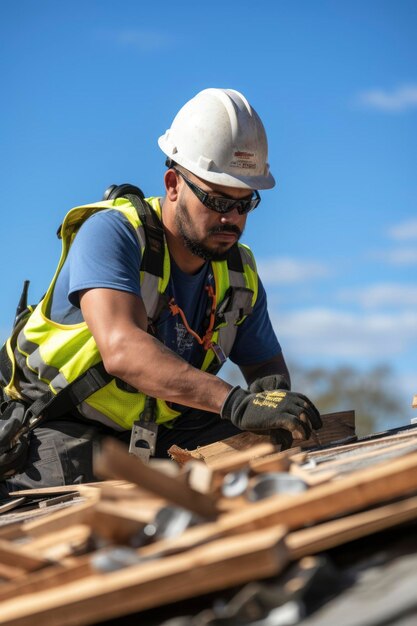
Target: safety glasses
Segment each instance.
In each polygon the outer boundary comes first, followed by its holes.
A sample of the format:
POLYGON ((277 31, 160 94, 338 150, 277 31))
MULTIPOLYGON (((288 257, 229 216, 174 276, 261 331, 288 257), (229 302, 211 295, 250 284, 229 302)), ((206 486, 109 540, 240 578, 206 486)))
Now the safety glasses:
POLYGON ((254 190, 250 198, 234 199, 236 198, 227 198, 220 196, 213 196, 206 192, 191 181, 180 171, 175 168, 173 168, 181 177, 198 199, 208 208, 220 214, 225 214, 235 209, 237 210, 240 215, 246 214, 256 208, 259 204, 261 200, 258 191, 254 190))

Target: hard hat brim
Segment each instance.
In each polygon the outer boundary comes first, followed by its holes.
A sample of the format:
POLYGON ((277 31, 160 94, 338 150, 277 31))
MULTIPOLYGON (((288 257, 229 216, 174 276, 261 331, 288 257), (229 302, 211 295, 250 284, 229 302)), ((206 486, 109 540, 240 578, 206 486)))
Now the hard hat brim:
POLYGON ((266 175, 245 176, 239 175, 234 176, 216 169, 215 164, 212 165, 210 169, 205 169, 201 168, 195 163, 188 160, 178 153, 173 152, 167 144, 166 135, 162 135, 158 140, 158 144, 161 150, 171 159, 204 181, 218 185, 234 188, 238 188, 252 190, 264 190, 273 188, 277 183, 270 172, 266 175))

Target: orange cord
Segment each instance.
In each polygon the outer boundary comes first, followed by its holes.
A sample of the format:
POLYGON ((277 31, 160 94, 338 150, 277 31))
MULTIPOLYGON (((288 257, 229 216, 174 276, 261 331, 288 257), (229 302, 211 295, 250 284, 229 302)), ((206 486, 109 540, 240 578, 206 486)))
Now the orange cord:
POLYGON ((202 338, 194 331, 189 326, 184 312, 175 302, 173 297, 169 302, 169 307, 171 312, 174 316, 178 314, 180 315, 186 329, 197 341, 201 345, 207 350, 211 347, 211 342, 215 322, 216 302, 216 295, 211 285, 209 285, 204 288, 208 293, 209 298, 211 298, 212 302, 209 320, 209 325, 204 336, 202 338))

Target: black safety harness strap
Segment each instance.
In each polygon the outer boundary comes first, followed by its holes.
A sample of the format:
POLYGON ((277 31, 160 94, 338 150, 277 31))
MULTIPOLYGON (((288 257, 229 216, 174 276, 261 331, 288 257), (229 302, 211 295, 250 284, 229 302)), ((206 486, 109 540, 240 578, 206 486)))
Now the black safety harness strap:
MULTIPOLYGON (((107 373, 102 362, 89 369, 75 380, 57 393, 49 390, 26 408, 22 425, 21 433, 26 433, 38 426, 44 421, 58 418, 67 413, 112 381, 115 378, 107 373)), ((163 226, 159 217, 146 201, 140 189, 127 185, 123 185, 115 188, 110 197, 114 198, 122 196, 127 198, 134 207, 144 228, 145 240, 145 248, 141 264, 141 270, 163 279, 165 248, 163 226)), ((225 299, 218 308, 216 312, 216 326, 224 321, 230 311, 238 307, 242 316, 252 312, 249 303, 249 295, 252 291, 242 288, 230 288, 225 299), (236 306, 238 300, 240 306, 236 306)), ((148 397, 143 413, 136 425, 146 429, 153 427, 155 416, 155 399, 148 397)), ((239 272, 243 272, 242 260, 237 246, 233 246, 229 253, 227 261, 229 269, 239 272)), ((0 365, 1 371, 0 382, 4 383, 10 376, 10 358, 4 345, 0 353, 0 365)), ((163 309, 167 307, 167 298, 166 294, 160 294, 160 300, 154 315, 148 322, 151 331, 163 309)), ((152 451, 154 442, 149 442, 152 451)), ((142 433, 140 438, 146 440, 142 433)))
POLYGON ((94 393, 102 388, 112 381, 114 377, 107 373, 102 362, 89 368, 86 372, 55 394, 51 391, 47 391, 30 405, 25 412, 24 424, 29 431, 47 419, 50 420, 60 417, 84 401, 94 393))
MULTIPOLYGON (((135 208, 144 229, 145 239, 145 247, 141 262, 141 270, 163 279, 164 267, 164 256, 165 252, 164 233, 162 223, 158 216, 145 200, 143 195, 124 193, 123 197, 127 198, 135 208)), ((146 396, 144 409, 139 418, 133 423, 129 448, 129 452, 147 463, 155 453, 155 449, 158 429, 156 422, 156 397, 146 396)), ((168 296, 161 292, 156 309, 153 314, 152 318, 148 317, 148 332, 156 336, 156 323, 163 310, 167 308, 168 296)))
POLYGON ((126 194, 125 197, 129 200, 136 210, 139 218, 143 225, 146 239, 146 244, 141 264, 141 270, 145 271, 161 278, 163 277, 164 261, 164 236, 162 223, 155 211, 153 211, 144 198, 138 195, 126 194))

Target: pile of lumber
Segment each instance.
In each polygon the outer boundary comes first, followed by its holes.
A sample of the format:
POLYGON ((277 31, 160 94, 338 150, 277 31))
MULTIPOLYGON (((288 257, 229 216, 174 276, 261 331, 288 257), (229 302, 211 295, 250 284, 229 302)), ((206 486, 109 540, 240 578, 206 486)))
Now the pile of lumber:
POLYGON ((91 624, 259 580, 282 576, 290 564, 325 550, 417 518, 417 427, 409 427, 356 441, 351 413, 329 415, 319 441, 307 442, 282 452, 262 437, 246 433, 190 452, 173 447, 171 461, 155 461, 145 465, 114 440, 107 440, 96 460, 96 471, 107 480, 94 484, 10 494, 12 498, 36 497, 45 503, 52 497, 53 506, 38 507, 34 515, 5 512, 8 521, 0 526, 0 624, 22 625, 37 623, 57 626, 91 624), (54 510, 60 499, 65 508, 54 510), (274 489, 268 493, 269 478, 274 489), (265 492, 255 491, 261 483, 265 492))

